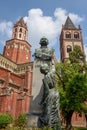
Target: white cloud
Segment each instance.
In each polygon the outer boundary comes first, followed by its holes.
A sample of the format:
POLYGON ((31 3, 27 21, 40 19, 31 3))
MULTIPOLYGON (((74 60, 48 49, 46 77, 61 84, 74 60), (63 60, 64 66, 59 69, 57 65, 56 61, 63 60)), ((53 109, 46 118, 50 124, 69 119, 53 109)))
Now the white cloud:
POLYGON ((12 33, 12 24, 13 26, 12 22, 8 21, 9 22, 4 21, 0 23, 0 33, 2 36, 5 35, 10 38, 12 33))
POLYGON ((12 25, 13 25, 11 21, 3 21, 1 22, 0 23, 0 51, 2 54, 3 50, 3 46, 5 45, 5 41, 9 39, 10 37, 11 39, 12 31, 12 25))
POLYGON ((52 47, 57 43, 58 44, 57 42, 59 42, 59 37, 62 25, 63 24, 64 24, 67 17, 69 15, 72 20, 74 23, 75 24, 79 23, 78 24, 84 19, 82 18, 76 14, 72 13, 68 13, 65 9, 59 8, 55 9, 53 16, 54 17, 50 16, 46 16, 44 15, 42 10, 38 8, 39 9, 32 9, 28 11, 28 16, 25 16, 24 19, 28 26, 29 32, 29 40, 32 46, 32 50, 33 50, 39 46, 39 44, 38 44, 41 38, 44 36, 48 38, 50 44, 48 45, 52 47))
POLYGON ((51 41, 54 39, 54 41, 57 36, 58 31, 55 23, 52 18, 53 17, 48 16, 44 16, 42 10, 40 9, 33 9, 28 12, 28 16, 24 18, 27 23, 29 30, 29 42, 30 40, 33 48, 33 49, 37 48, 39 42, 41 37, 45 36, 46 37, 51 41))
MULTIPOLYGON (((39 47, 39 43, 40 39, 44 36, 48 38, 50 44, 49 45, 50 47, 54 47, 57 44, 59 44, 59 37, 62 25, 63 24, 64 24, 67 17, 69 15, 75 25, 80 23, 80 22, 84 19, 79 16, 79 15, 72 13, 67 12, 67 10, 60 8, 56 8, 54 12, 53 16, 45 16, 43 12, 40 8, 36 8, 38 9, 32 9, 28 11, 28 15, 24 17, 25 22, 27 23, 29 32, 28 37, 29 35, 29 41, 28 39, 29 43, 32 45, 32 49, 33 53, 36 47, 37 48, 39 47)), ((0 23, 0 36, 1 34, 0 38, 1 42, 4 38, 4 37, 11 38, 12 28, 13 23, 9 21, 7 22, 5 21, 0 23)), ((59 53, 58 50, 57 53, 59 53)))
POLYGON ((78 16, 77 14, 69 13, 70 18, 72 19, 73 23, 77 24, 81 22, 82 20, 83 22, 83 18, 78 16))

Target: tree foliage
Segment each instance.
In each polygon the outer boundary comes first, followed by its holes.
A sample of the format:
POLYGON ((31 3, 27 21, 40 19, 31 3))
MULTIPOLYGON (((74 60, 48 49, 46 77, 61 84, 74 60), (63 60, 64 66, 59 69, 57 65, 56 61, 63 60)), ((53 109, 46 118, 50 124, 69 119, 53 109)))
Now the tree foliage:
POLYGON ((81 51, 81 47, 77 45, 75 45, 74 48, 74 50, 69 53, 69 58, 71 63, 85 63, 85 56, 83 51, 81 51))
POLYGON ((62 114, 66 121, 66 125, 67 129, 71 129, 71 120, 73 112, 76 111, 81 113, 83 111, 82 106, 84 105, 82 105, 87 98, 87 65, 85 61, 85 57, 84 53, 79 46, 74 46, 74 47, 73 51, 69 53, 69 59, 70 63, 58 63, 56 66, 56 75, 58 91, 60 92, 60 107, 62 111, 62 114))
POLYGON ((73 64, 65 63, 58 63, 56 66, 56 77, 58 90, 60 94, 60 109, 61 107, 63 117, 65 118, 67 127, 71 128, 71 118, 74 111, 80 112, 82 111, 81 107, 81 103, 83 103, 87 98, 87 77, 86 73, 79 73, 80 68, 81 69, 80 65, 75 63, 75 64, 71 65, 73 64))

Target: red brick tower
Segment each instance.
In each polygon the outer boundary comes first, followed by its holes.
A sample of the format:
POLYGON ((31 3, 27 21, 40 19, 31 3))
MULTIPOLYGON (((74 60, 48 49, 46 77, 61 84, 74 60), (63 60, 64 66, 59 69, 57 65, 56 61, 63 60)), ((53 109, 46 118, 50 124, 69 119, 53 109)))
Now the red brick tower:
POLYGON ((4 57, 5 57, 18 64, 20 64, 30 62, 30 58, 31 54, 30 50, 31 46, 27 41, 28 35, 28 31, 27 26, 24 22, 23 18, 22 18, 18 21, 17 21, 13 28, 12 37, 12 39, 7 41, 6 40, 6 44, 4 48, 4 54, 3 52, 4 57))
POLYGON ((4 53, 1 55, 0 53, 0 113, 7 113, 11 114, 14 118, 17 118, 20 113, 28 113, 30 108, 31 97, 32 83, 32 77, 33 71, 32 73, 33 66, 33 62, 30 62, 31 51, 30 50, 31 46, 27 41, 28 34, 28 30, 26 25, 24 22, 23 18, 22 18, 18 21, 17 21, 13 28, 12 37, 12 39, 7 41, 5 46, 4 49, 4 53))
POLYGON ((83 47, 82 32, 80 27, 79 25, 77 29, 71 20, 69 16, 68 16, 66 20, 65 25, 62 26, 62 29, 60 37, 60 51, 61 55, 60 53, 61 57, 61 61, 63 62, 66 61, 69 57, 69 53, 71 50, 72 52, 75 45, 81 46, 80 47, 83 52, 84 51, 83 47))

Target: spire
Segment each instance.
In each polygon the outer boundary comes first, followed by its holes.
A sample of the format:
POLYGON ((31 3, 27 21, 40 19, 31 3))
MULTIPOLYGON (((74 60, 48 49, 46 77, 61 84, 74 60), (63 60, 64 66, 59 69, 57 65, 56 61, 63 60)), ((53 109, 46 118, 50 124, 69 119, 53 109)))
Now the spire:
POLYGON ((19 19, 14 26, 15 27, 19 26, 23 27, 27 29, 27 26, 25 22, 24 21, 23 17, 19 19))
POLYGON ((74 25, 69 16, 68 16, 65 23, 64 28, 65 29, 76 29, 75 25, 74 25))

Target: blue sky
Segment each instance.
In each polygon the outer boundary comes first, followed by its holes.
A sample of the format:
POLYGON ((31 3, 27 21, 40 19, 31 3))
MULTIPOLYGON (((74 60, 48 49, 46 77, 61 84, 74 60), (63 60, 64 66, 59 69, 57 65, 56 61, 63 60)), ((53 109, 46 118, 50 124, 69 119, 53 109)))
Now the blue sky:
POLYGON ((82 30, 83 37, 85 52, 87 56, 87 3, 86 5, 87 0, 46 0, 0 0, 0 53, 4 52, 3 51, 3 48, 6 40, 11 39, 12 28, 15 22, 21 17, 23 17, 28 26, 29 34, 28 42, 32 45, 32 53, 34 53, 34 49, 39 47, 39 44, 38 44, 41 37, 45 36, 48 38, 49 42, 49 47, 53 48, 55 49, 55 53, 57 57, 58 61, 60 56, 59 47, 59 37, 61 29, 62 24, 64 24, 67 17, 69 15, 75 25, 78 26, 80 23, 82 30))

